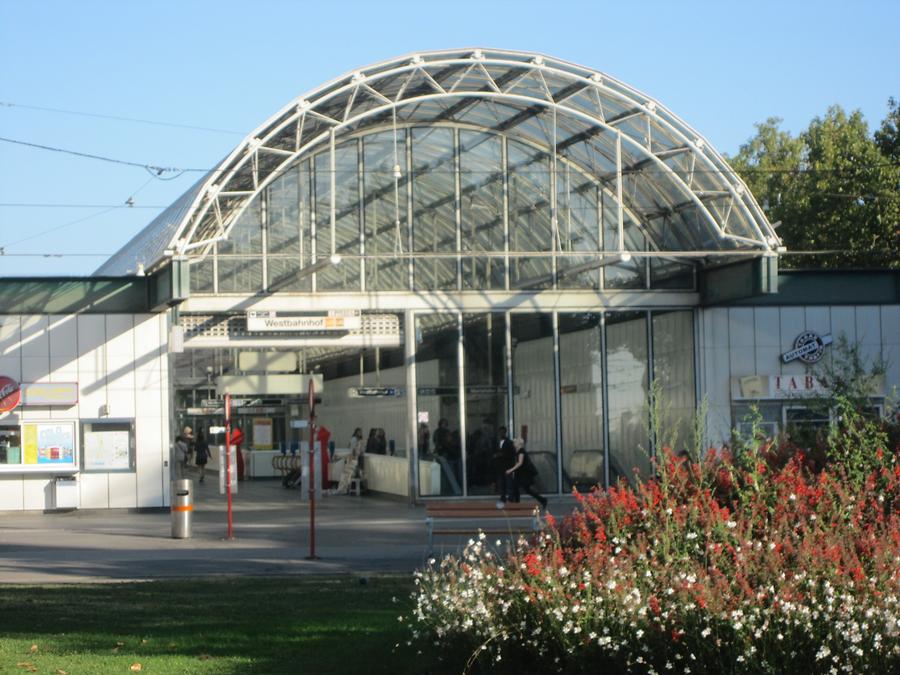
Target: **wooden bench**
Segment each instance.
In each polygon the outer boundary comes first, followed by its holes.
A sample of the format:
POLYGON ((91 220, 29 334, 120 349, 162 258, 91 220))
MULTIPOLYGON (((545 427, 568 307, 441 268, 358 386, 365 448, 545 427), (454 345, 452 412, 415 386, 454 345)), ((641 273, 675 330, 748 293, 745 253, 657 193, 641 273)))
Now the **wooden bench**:
POLYGON ((462 535, 479 533, 506 535, 518 532, 537 532, 541 526, 540 513, 536 504, 507 502, 504 508, 499 509, 495 502, 477 501, 428 501, 426 505, 426 529, 428 550, 432 551, 434 536, 439 535, 462 535))

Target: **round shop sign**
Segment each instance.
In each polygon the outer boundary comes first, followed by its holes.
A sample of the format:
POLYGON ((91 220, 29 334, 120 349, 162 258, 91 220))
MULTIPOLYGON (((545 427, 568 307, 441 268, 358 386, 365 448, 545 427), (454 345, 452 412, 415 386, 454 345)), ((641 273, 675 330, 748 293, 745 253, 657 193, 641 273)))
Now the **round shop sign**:
POLYGON ((6 376, 0 376, 0 413, 11 411, 19 405, 21 396, 21 391, 18 382, 6 376))
POLYGON ((795 340, 793 349, 781 355, 784 364, 797 359, 807 364, 813 364, 819 361, 824 354, 825 347, 833 342, 832 336, 828 334, 821 336, 811 331, 804 331, 795 340))

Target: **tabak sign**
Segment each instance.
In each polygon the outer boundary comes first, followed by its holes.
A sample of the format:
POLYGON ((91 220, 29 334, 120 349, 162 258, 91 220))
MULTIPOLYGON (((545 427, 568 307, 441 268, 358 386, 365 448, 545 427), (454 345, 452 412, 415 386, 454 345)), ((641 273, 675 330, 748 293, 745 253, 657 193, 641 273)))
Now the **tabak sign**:
POLYGON ((19 405, 21 397, 21 390, 18 382, 7 376, 0 376, 0 413, 11 411, 19 405))

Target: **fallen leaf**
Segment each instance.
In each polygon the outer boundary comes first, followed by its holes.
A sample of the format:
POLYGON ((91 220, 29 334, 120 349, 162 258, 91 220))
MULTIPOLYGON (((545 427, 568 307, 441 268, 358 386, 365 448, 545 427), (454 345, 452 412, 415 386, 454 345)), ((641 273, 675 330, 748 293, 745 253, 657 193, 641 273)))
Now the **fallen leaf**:
POLYGON ((32 644, 30 648, 30 652, 33 653, 34 653, 38 652, 38 648, 39 649, 37 644, 32 644))
POLYGON ((212 658, 211 655, 207 654, 202 654, 198 656, 199 661, 200 660, 208 660, 212 658))
POLYGON ((141 671, 142 669, 142 664, 141 664, 137 662, 133 664, 132 664, 130 668, 131 671, 141 671))
POLYGON ((30 672, 37 672, 37 668, 33 664, 29 662, 19 662, 16 666, 26 670, 30 672))
POLYGON ((56 675, 69 675, 68 672, 61 669, 57 669, 56 671, 56 675))
POLYGON ((118 641, 116 643, 117 648, 118 647, 124 646, 124 642, 118 641))
POLYGON ((147 644, 148 642, 148 640, 146 639, 142 639, 141 642, 141 644, 147 644))

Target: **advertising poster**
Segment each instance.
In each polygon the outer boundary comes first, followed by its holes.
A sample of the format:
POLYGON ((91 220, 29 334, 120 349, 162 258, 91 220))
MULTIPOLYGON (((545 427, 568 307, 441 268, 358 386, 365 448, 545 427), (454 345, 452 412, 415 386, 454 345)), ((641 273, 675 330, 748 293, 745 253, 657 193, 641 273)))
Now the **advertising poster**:
POLYGON ((44 465, 57 466, 75 466, 75 425, 71 423, 29 423, 23 425, 23 432, 22 443, 24 454, 24 466, 40 466, 44 465))
POLYGON ((273 446, 272 425, 272 418, 253 418, 253 445, 254 449, 265 450, 271 450, 273 446))

